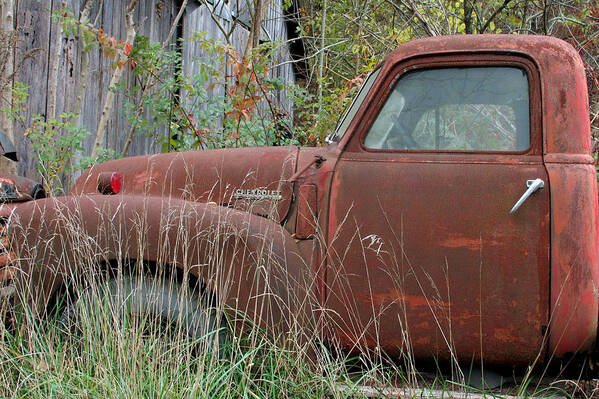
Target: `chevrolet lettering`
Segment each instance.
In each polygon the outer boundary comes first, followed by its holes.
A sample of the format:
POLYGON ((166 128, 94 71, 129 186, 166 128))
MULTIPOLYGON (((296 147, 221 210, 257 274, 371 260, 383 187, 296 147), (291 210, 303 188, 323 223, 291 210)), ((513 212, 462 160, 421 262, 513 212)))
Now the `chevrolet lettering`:
POLYGON ((281 191, 279 190, 250 189, 237 189, 234 194, 234 199, 259 200, 274 200, 278 201, 282 199, 281 191))

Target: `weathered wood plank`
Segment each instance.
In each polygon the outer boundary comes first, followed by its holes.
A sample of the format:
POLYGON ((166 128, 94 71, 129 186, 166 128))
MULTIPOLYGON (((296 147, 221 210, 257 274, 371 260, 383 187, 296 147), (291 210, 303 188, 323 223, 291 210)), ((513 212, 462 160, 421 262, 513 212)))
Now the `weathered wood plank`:
MULTIPOLYGON (((152 7, 149 11, 150 18, 147 14, 140 14, 139 20, 143 27, 143 35, 149 37, 151 41, 163 43, 166 39, 171 28, 171 26, 179 10, 179 2, 175 1, 166 1, 162 2, 154 0, 151 2, 152 7), (157 8, 158 4, 163 5, 159 12, 157 8)), ((144 135, 135 135, 129 154, 134 155, 139 155, 158 152, 160 151, 160 146, 156 145, 153 138, 149 138, 144 135)), ((178 38, 175 34, 171 39, 169 44, 166 49, 169 50, 175 49, 178 38)), ((119 149, 123 147, 125 138, 123 134, 120 135, 119 149)), ((165 71, 165 77, 174 73, 174 66, 165 71)), ((158 132, 164 136, 167 127, 161 127, 158 132)), ((133 74, 130 73, 129 87, 133 87, 133 74)), ((150 118, 150 110, 145 110, 144 117, 150 118)), ((127 133, 129 130, 129 124, 127 124, 127 133)))
MULTIPOLYGON (((9 78, 13 74, 15 61, 14 58, 14 51, 12 51, 12 39, 7 42, 0 44, 3 59, 1 60, 2 64, 0 67, 0 80, 1 84, 0 91, 0 97, 3 99, 2 106, 12 103, 12 95, 9 78)), ((15 19, 14 21, 15 0, 0 0, 0 30, 8 40, 8 34, 13 34, 15 19)), ((0 112, 0 128, 8 137, 12 139, 14 134, 13 122, 6 113, 0 112)), ((17 174, 17 164, 3 157, 0 160, 0 170, 4 173, 17 174)))
MULTIPOLYGON (((182 50, 183 62, 183 73, 190 77, 198 77, 197 84, 206 90, 207 98, 191 96, 187 91, 183 91, 182 95, 188 105, 196 115, 207 111, 209 107, 215 107, 207 104, 207 100, 225 97, 225 85, 214 81, 210 82, 200 78, 208 68, 215 67, 219 64, 215 55, 211 55, 203 49, 203 40, 214 40, 224 42, 225 36, 212 19, 209 9, 205 5, 192 1, 188 4, 183 23, 183 46, 182 50)), ((217 130, 222 123, 223 109, 219 116, 215 117, 209 127, 212 131, 217 130)), ((229 72, 225 69, 221 73, 228 76, 229 72)))
MULTIPOLYGON (((61 27, 50 17, 49 57, 48 68, 50 69, 48 79, 48 97, 51 91, 49 86, 52 82, 51 74, 52 64, 57 56, 59 63, 56 85, 56 93, 55 116, 57 118, 63 113, 72 112, 74 107, 79 85, 79 73, 77 73, 80 60, 79 44, 75 37, 68 37, 61 31, 61 27), (60 54, 57 54, 57 36, 62 37, 62 41, 60 54)), ((67 5, 75 15, 79 15, 80 9, 80 0, 70 0, 67 5)), ((73 178, 73 173, 65 176, 62 183, 68 185, 73 178)), ((57 12, 60 5, 60 1, 55 1, 53 5, 53 12, 57 12)), ((45 113, 51 119, 49 102, 47 100, 45 113)))
MULTIPOLYGON (((88 53, 89 59, 88 70, 89 78, 83 101, 81 113, 81 126, 91 132, 95 132, 103 100, 103 79, 104 71, 101 65, 103 55, 99 49, 93 48, 88 53)), ((101 10, 99 2, 95 2, 90 12, 90 22, 98 21, 98 25, 102 26, 103 20, 103 8, 110 4, 104 4, 101 10)), ((93 138, 91 135, 83 142, 83 146, 87 151, 88 155, 93 145, 93 138)), ((80 53, 77 58, 80 58, 80 53)))
MULTIPOLYGON (((22 32, 22 41, 16 51, 16 59, 20 59, 31 50, 42 49, 42 51, 37 52, 35 57, 26 60, 15 79, 28 85, 30 94, 23 112, 26 126, 30 126, 35 114, 45 115, 46 110, 48 63, 48 51, 50 35, 50 16, 47 10, 51 10, 51 0, 18 0, 15 15, 17 28, 22 32)), ((15 144, 21 160, 18 167, 19 173, 26 176, 37 176, 37 161, 35 156, 30 150, 30 145, 24 138, 24 130, 22 126, 15 125, 15 144)))
MULTIPOLYGON (((285 18, 282 8, 281 0, 272 0, 265 18, 264 24, 271 40, 278 44, 273 61, 274 67, 272 73, 272 77, 280 80, 286 86, 291 86, 295 84, 295 79, 291 63, 285 63, 292 58, 289 51, 287 25, 286 27, 285 18)), ((287 90, 284 88, 276 93, 276 99, 279 106, 286 112, 291 115, 293 111, 292 104, 288 102, 287 90)))

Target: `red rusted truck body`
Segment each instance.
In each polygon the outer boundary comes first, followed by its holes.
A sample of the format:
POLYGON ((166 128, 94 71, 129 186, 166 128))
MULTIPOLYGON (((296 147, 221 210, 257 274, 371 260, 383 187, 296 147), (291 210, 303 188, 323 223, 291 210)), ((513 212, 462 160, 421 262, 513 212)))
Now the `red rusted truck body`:
POLYGON ((599 280, 597 175, 592 154, 585 69, 575 49, 555 38, 518 35, 471 35, 430 38, 408 42, 387 56, 366 83, 324 148, 277 147, 196 151, 129 158, 103 163, 85 172, 68 196, 25 203, 16 209, 10 221, 25 227, 11 229, 15 251, 38 245, 24 271, 38 282, 30 296, 42 304, 60 287, 60 254, 69 253, 72 240, 55 240, 66 232, 62 221, 76 218, 78 226, 108 253, 103 260, 120 257, 186 268, 203 280, 222 302, 266 326, 284 330, 289 315, 303 312, 321 325, 323 339, 350 351, 366 347, 398 358, 408 348, 415 358, 484 359, 486 364, 524 365, 592 350, 597 337, 599 280), (228 270, 219 277, 208 276, 203 269, 213 261, 205 233, 209 230, 222 239, 220 267, 228 270), (123 183, 118 196, 98 193, 98 177, 117 172, 123 183), (265 318, 258 310, 265 299, 257 293, 267 285, 277 296, 265 318), (284 269, 262 275, 264 253, 284 269), (228 245, 232 226, 245 237, 242 244, 228 245), (165 227, 166 217, 184 230, 188 240, 181 240, 181 230, 165 227), (306 302, 297 298, 314 298, 311 310, 302 309, 306 302))

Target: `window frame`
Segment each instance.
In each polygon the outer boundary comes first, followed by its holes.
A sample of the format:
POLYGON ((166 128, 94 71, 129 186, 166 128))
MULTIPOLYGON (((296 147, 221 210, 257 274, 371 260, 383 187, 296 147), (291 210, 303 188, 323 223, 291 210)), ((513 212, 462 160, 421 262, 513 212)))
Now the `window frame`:
POLYGON ((369 93, 373 90, 374 84, 377 80, 380 74, 382 69, 381 65, 380 65, 367 75, 358 91, 342 115, 338 120, 335 128, 332 133, 325 137, 325 142, 329 143, 338 142, 346 135, 353 120, 364 103, 369 93), (353 117, 347 121, 347 125, 341 135, 337 134, 340 132, 341 127, 346 121, 350 112, 355 106, 355 111, 353 117), (359 98, 363 93, 364 95, 362 99, 358 104, 357 102, 359 98), (368 82, 370 87, 366 90, 366 85, 368 82))
POLYGON ((527 57, 521 55, 488 53, 480 53, 474 54, 470 53, 451 56, 444 55, 423 57, 402 62, 391 68, 380 87, 379 92, 373 97, 380 99, 368 111, 364 121, 355 133, 358 141, 360 150, 369 153, 460 154, 496 154, 519 155, 525 154, 542 155, 542 141, 540 79, 536 64, 527 57), (528 149, 518 151, 490 150, 482 150, 414 149, 379 149, 367 147, 364 143, 366 136, 395 87, 399 80, 408 73, 426 69, 455 68, 469 67, 515 67, 524 71, 528 80, 529 108, 529 126, 530 140, 528 149))

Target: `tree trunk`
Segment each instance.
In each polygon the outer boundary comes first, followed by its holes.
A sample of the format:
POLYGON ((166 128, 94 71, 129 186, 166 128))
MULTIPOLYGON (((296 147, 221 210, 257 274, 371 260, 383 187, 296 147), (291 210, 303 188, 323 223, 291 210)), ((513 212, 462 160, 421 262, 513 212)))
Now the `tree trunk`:
POLYGON ((473 23, 472 14, 473 10, 472 3, 470 0, 464 0, 463 9, 464 13, 464 17, 463 19, 465 26, 465 33, 468 34, 472 34, 473 32, 473 23))
POLYGON ((543 10, 542 14, 543 22, 543 33, 544 35, 548 35, 548 30, 549 32, 548 26, 549 14, 550 0, 544 0, 543 3, 543 10))
MULTIPOLYGON (((91 155, 92 159, 97 159, 101 148, 103 147, 109 118, 112 116, 114 103, 116 95, 114 91, 109 89, 114 87, 121 82, 125 70, 125 66, 118 68, 116 68, 111 79, 104 104, 102 113, 97 127, 95 140, 91 155)), ((135 41, 136 33, 133 18, 133 14, 138 0, 131 0, 126 10, 126 42, 131 43, 131 44, 135 41)))
POLYGON ((318 114, 322 113, 323 91, 323 87, 324 65, 325 60, 326 28, 327 21, 326 17, 327 13, 327 0, 324 0, 322 13, 323 12, 321 23, 321 45, 319 59, 318 82, 318 90, 317 94, 318 100, 318 114))
POLYGON ((251 28, 245 50, 244 55, 245 60, 249 55, 251 50, 259 44, 259 40, 260 36, 262 23, 264 12, 266 5, 264 0, 254 0, 253 5, 253 11, 251 24, 251 28))

